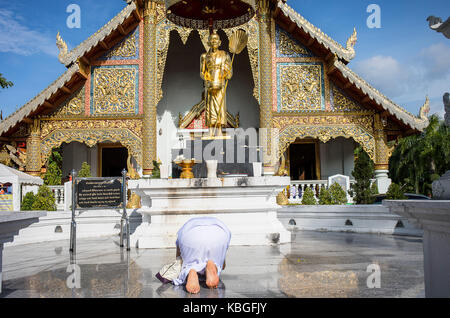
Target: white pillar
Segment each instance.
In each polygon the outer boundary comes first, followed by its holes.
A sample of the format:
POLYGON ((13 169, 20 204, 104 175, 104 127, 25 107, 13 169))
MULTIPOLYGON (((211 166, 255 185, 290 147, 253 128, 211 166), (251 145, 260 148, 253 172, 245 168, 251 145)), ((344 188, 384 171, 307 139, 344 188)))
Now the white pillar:
POLYGON ((377 187, 380 194, 385 194, 387 191, 392 181, 388 176, 388 170, 375 170, 375 175, 377 187))
POLYGON ((2 259, 3 247, 3 243, 0 243, 0 295, 2 292, 2 278, 3 280, 2 275, 2 259))

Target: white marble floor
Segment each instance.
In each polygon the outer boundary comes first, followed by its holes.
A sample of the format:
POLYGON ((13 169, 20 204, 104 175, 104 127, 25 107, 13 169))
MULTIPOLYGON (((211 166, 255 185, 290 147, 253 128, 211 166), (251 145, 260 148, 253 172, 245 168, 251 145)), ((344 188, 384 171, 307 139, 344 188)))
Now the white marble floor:
POLYGON ((198 298, 220 297, 229 298, 327 297, 424 297, 424 285, 422 239, 414 237, 346 233, 301 231, 293 233, 293 243, 269 247, 242 246, 230 247, 227 257, 227 267, 221 278, 218 290, 210 290, 203 286, 199 295, 188 295, 183 288, 162 284, 154 277, 160 268, 174 258, 175 249, 133 249, 128 253, 118 247, 119 237, 109 237, 78 240, 76 262, 80 270, 80 285, 72 284, 73 288, 69 288, 71 272, 67 271, 70 260, 68 249, 69 241, 63 241, 8 247, 4 249, 3 265, 4 273, 2 298, 35 297, 66 298, 77 297, 93 297, 198 298), (380 288, 369 288, 366 283, 370 274, 367 269, 372 263, 380 266, 380 288))

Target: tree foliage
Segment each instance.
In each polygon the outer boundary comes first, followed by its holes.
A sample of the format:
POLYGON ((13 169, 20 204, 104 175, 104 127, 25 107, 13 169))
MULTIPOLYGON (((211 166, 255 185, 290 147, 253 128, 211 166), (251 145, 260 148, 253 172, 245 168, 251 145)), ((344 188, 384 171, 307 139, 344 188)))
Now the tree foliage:
POLYGON ((408 198, 404 195, 404 193, 402 189, 401 186, 395 183, 391 183, 386 194, 386 199, 391 200, 404 200, 408 198))
POLYGON ((91 171, 91 167, 90 166, 87 162, 83 162, 80 171, 78 173, 77 177, 82 178, 88 178, 92 177, 91 171))
POLYGON ((372 192, 371 187, 371 180, 374 176, 374 164, 369 156, 362 147, 355 148, 355 165, 352 174, 356 181, 353 185, 351 190, 349 194, 354 195, 354 200, 356 204, 372 204, 375 199, 372 192))
POLYGON ((35 201, 35 196, 33 192, 28 192, 23 198, 21 205, 21 211, 31 211, 34 209, 32 208, 35 201))
POLYGON ((46 173, 45 173, 43 178, 44 180, 44 184, 49 185, 61 185, 62 179, 62 157, 59 151, 57 150, 53 150, 49 160, 46 173))
POLYGON ((407 192, 413 192, 428 195, 432 192, 431 183, 450 169, 450 129, 436 114, 429 117, 429 124, 421 134, 406 137, 400 140, 391 157, 389 163, 389 175, 393 182, 398 184, 407 192))
POLYGON ((11 82, 6 80, 0 72, 0 87, 4 89, 10 87, 12 87, 14 84, 11 82))
POLYGON ((48 186, 44 185, 43 185, 39 187, 39 189, 37 195, 35 196, 35 200, 32 205, 32 210, 55 211, 56 211, 55 197, 52 191, 48 186))
POLYGON ((155 179, 160 179, 160 165, 162 165, 155 160, 153 160, 154 170, 153 168, 152 174, 152 178, 155 179))
POLYGON ((314 193, 311 187, 306 187, 304 191, 304 192, 302 200, 302 205, 316 205, 317 203, 317 202, 314 196, 314 193))

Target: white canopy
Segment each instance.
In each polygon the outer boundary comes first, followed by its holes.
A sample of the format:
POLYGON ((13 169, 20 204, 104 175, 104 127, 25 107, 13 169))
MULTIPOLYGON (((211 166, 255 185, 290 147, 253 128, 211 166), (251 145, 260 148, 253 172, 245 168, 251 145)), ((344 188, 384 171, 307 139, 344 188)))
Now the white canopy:
POLYGON ((23 184, 28 185, 41 185, 43 184, 43 180, 41 178, 32 176, 23 172, 14 169, 2 164, 0 164, 0 183, 17 183, 21 185, 23 184))

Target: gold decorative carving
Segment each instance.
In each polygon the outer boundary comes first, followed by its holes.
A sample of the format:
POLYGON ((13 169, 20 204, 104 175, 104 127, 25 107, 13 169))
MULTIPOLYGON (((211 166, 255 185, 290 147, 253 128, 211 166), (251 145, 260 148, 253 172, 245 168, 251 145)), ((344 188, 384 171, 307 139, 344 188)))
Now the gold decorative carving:
POLYGON ((281 54, 286 55, 310 55, 310 53, 304 48, 290 38, 284 31, 280 31, 279 34, 279 50, 281 54))
POLYGON ((362 146, 372 159, 375 161, 375 140, 373 126, 373 116, 369 112, 353 113, 323 113, 296 114, 291 116, 274 116, 273 125, 279 132, 278 141, 279 139, 278 158, 280 158, 288 148, 290 144, 298 138, 304 138, 309 137, 318 139, 325 143, 331 139, 339 137, 352 138, 362 146))
MULTIPOLYGON (((250 61, 253 76, 254 84, 254 97, 259 101, 259 42, 259 35, 258 22, 256 18, 252 18, 249 22, 245 24, 238 27, 231 28, 223 30, 226 34, 229 40, 235 31, 242 29, 247 33, 248 37, 247 49, 250 61)), ((201 33, 200 30, 201 38, 206 50, 210 49, 207 44, 208 31, 204 32, 203 29, 201 33)))
MULTIPOLYGON (((189 126, 193 120, 197 119, 206 110, 206 106, 205 101, 203 98, 202 101, 192 107, 192 109, 183 117, 180 113, 179 116, 179 127, 180 129, 184 129, 189 126)), ((235 116, 234 116, 230 113, 227 110, 227 122, 228 126, 234 128, 238 128, 239 126, 239 113, 235 116)))
POLYGON ((289 201, 285 192, 288 191, 285 189, 279 193, 276 198, 276 200, 277 204, 282 206, 289 205, 289 201))
POLYGON ((370 112, 339 113, 313 112, 304 114, 292 113, 292 114, 274 117, 273 126, 281 131, 290 126, 305 125, 314 125, 321 126, 340 125, 359 126, 373 136, 373 117, 370 112))
POLYGON ((275 176, 286 176, 290 174, 286 168, 286 159, 284 153, 281 156, 281 162, 276 173, 275 172, 275 176))
POLYGON ((137 70, 134 68, 103 68, 102 67, 94 69, 93 108, 93 115, 118 114, 134 114, 136 111, 136 83, 137 70))
POLYGON ((56 118, 81 115, 84 113, 84 101, 85 91, 84 87, 77 91, 69 98, 61 104, 61 106, 50 116, 56 118))
POLYGON ((135 30, 131 35, 130 35, 119 45, 115 48, 113 49, 105 55, 105 58, 111 58, 115 57, 128 58, 136 56, 137 50, 137 34, 135 30))
POLYGON ((259 93, 260 115, 260 128, 263 128, 261 136, 260 143, 264 148, 263 155, 264 168, 266 171, 273 170, 274 160, 275 153, 272 152, 272 101, 273 94, 272 87, 272 46, 274 39, 274 35, 272 31, 274 30, 274 23, 272 20, 269 0, 260 0, 258 3, 258 12, 257 16, 258 26, 259 53, 258 57, 259 75, 259 93))
POLYGON ((51 133, 57 130, 66 130, 73 129, 88 130, 86 131, 97 129, 125 129, 129 130, 137 136, 140 136, 142 128, 142 121, 139 119, 123 119, 119 120, 113 119, 89 120, 83 119, 67 121, 68 120, 46 120, 42 120, 41 134, 40 135, 42 140, 46 137, 51 133))
POLYGON ((374 119, 374 132, 376 147, 376 153, 374 163, 375 161, 375 170, 387 170, 389 162, 389 159, 392 153, 392 149, 388 146, 387 139, 387 135, 384 129, 384 126, 382 122, 380 114, 375 114, 374 119))
POLYGON ((358 111, 365 110, 365 108, 351 99, 346 96, 338 89, 333 84, 332 86, 333 102, 334 110, 337 111, 358 111))
POLYGON ((27 172, 32 175, 40 175, 42 164, 42 160, 40 151, 41 149, 40 131, 41 125, 40 120, 34 119, 32 124, 29 127, 30 131, 30 135, 27 141, 27 147, 26 168, 27 172))
POLYGON ((128 172, 127 175, 130 179, 135 180, 141 179, 139 174, 134 167, 131 161, 132 155, 131 157, 131 153, 129 153, 127 160, 127 168, 128 172))
POLYGON ((282 111, 303 110, 320 110, 322 107, 321 65, 282 65, 280 68, 280 72, 281 108, 282 111))
POLYGON ((142 161, 142 143, 141 139, 142 123, 141 119, 125 119, 121 120, 104 119, 100 120, 43 120, 40 139, 41 149, 41 155, 44 163, 50 154, 52 149, 58 147, 63 143, 68 143, 76 141, 92 147, 101 142, 117 142, 128 148, 129 151, 140 165, 142 161))

